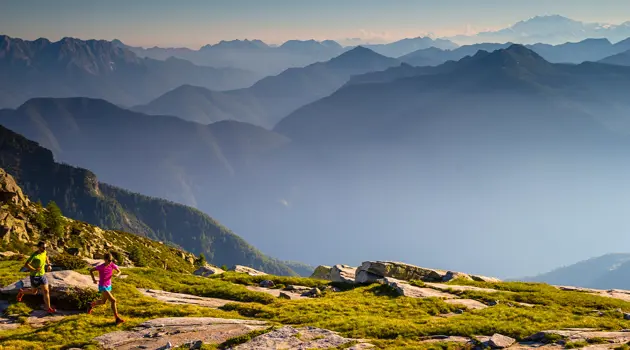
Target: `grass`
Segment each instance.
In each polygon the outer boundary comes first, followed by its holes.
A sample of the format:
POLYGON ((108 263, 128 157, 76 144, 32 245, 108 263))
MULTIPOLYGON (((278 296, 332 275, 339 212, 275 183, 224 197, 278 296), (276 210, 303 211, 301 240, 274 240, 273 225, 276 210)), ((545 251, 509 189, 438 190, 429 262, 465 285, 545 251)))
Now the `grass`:
MULTIPOLYGON (((630 325, 616 309, 630 310, 630 303, 581 292, 563 291, 544 284, 510 282, 506 283, 452 282, 498 290, 492 293, 474 291, 454 292, 464 297, 484 301, 499 300, 499 305, 480 310, 471 310, 454 317, 443 317, 459 308, 438 299, 415 299, 396 296, 389 287, 377 284, 350 288, 342 292, 327 292, 320 298, 293 300, 278 299, 264 293, 250 291, 243 285, 255 285, 265 278, 279 285, 291 284, 322 287, 322 281, 306 278, 267 276, 251 276, 233 273, 207 278, 149 268, 128 268, 123 271, 129 278, 114 281, 114 295, 118 298, 120 313, 129 321, 121 328, 129 329, 148 319, 164 317, 202 316, 232 318, 254 318, 268 321, 272 325, 286 324, 298 326, 313 326, 338 331, 343 337, 368 339, 379 348, 396 349, 449 349, 462 348, 463 344, 433 343, 420 343, 429 335, 453 335, 466 336, 503 334, 520 340, 541 330, 571 328, 594 328, 606 330, 628 329, 630 325), (146 288, 234 300, 219 310, 200 307, 167 304, 142 295, 136 288, 146 288), (534 307, 521 306, 516 302, 533 303, 534 307)), ((79 314, 36 330, 24 326, 0 334, 0 349, 58 349, 72 345, 90 348, 92 338, 116 329, 108 306, 100 306, 93 315, 79 314)), ((0 285, 12 282, 26 275, 17 273, 20 262, 0 261, 0 285)), ((28 315, 31 310, 28 304, 12 304, 7 312, 20 316, 28 315)), ((233 345, 253 337, 253 333, 230 341, 233 345)), ((564 339, 550 337, 547 342, 557 342, 564 339)), ((215 349, 228 346, 224 344, 206 348, 215 349)), ((591 343, 603 342, 603 339, 591 339, 591 343)), ((581 343, 567 344, 576 347, 581 343)))
POLYGON ((330 284, 332 282, 317 279, 302 277, 293 277, 269 275, 253 276, 245 274, 228 271, 222 274, 211 276, 210 279, 216 279, 242 285, 256 285, 265 280, 273 281, 276 288, 282 288, 291 285, 296 285, 310 287, 317 287, 321 289, 330 284))

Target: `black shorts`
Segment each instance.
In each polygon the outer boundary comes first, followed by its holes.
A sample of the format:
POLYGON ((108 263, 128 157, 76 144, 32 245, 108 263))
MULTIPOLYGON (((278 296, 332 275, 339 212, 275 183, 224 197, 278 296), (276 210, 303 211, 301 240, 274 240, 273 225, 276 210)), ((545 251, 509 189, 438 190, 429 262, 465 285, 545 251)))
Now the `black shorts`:
POLYGON ((44 276, 30 276, 30 281, 32 289, 33 288, 37 288, 41 286, 49 284, 48 283, 47 278, 44 276))

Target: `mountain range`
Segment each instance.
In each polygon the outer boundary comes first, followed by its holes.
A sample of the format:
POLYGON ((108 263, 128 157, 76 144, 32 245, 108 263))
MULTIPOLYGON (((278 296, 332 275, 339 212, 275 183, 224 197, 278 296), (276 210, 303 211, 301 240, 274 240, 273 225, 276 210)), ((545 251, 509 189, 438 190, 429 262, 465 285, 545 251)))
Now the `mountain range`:
MULTIPOLYGON (((542 44, 524 45, 528 48, 536 52, 547 61, 555 63, 571 63, 578 64, 587 61, 599 61, 608 57, 630 50, 630 38, 613 44, 607 39, 587 39, 582 41, 573 43, 572 42, 556 45, 542 44)), ((495 43, 485 43, 469 45, 465 45, 452 50, 443 50, 436 48, 431 48, 414 51, 398 59, 413 66, 434 66, 439 65, 448 61, 457 61, 467 56, 474 55, 478 50, 492 51, 509 47, 513 44, 508 42, 503 44, 495 43)))
POLYGON ((555 285, 602 289, 626 289, 630 288, 630 282, 628 282, 628 274, 630 274, 630 254, 609 254, 586 260, 570 265, 561 267, 540 275, 532 277, 519 278, 521 281, 546 283, 555 285))
POLYGON ((569 42, 581 41, 590 38, 606 38, 614 42, 622 40, 630 37, 630 21, 619 24, 589 23, 578 21, 559 15, 548 15, 544 16, 536 16, 526 20, 520 21, 509 27, 497 30, 489 31, 484 31, 474 35, 461 35, 444 38, 462 45, 484 42, 513 42, 523 44, 533 44, 537 43, 558 44, 569 42))
POLYGON ((94 170, 105 182, 137 192, 189 204, 209 213, 263 251, 285 258, 309 263, 358 264, 366 255, 379 259, 404 259, 416 264, 497 275, 505 273, 496 258, 525 271, 544 270, 562 261, 553 244, 539 244, 558 230, 574 232, 574 239, 563 243, 568 250, 590 249, 618 239, 613 228, 625 209, 628 135, 626 91, 630 88, 630 67, 594 63, 552 64, 525 46, 515 45, 491 52, 485 51, 435 67, 412 67, 359 47, 314 68, 290 70, 260 85, 256 98, 269 101, 298 89, 292 74, 315 80, 319 76, 335 77, 326 96, 315 96, 280 121, 272 131, 241 122, 225 121, 206 125, 170 117, 128 111, 97 99, 33 99, 17 109, 0 111, 0 123, 51 149, 59 160, 94 170), (550 256, 537 262, 511 252, 513 237, 524 237, 518 248, 550 256), (487 244, 493 241, 492 259, 477 259, 487 244), (394 67, 368 79, 351 75, 394 67), (602 242, 579 244, 594 232, 600 232, 602 242), (575 217, 604 217, 608 220, 576 221, 575 217), (448 245, 448 257, 435 247, 448 245), (294 243, 298 232, 300 245, 294 243))
MULTIPOLYGON (((186 48, 162 48, 158 47, 146 48, 127 46, 117 39, 116 45, 129 49, 141 57, 146 57, 163 60, 173 57, 184 59, 199 65, 217 67, 229 67, 254 71, 260 74, 269 75, 276 75, 289 68, 297 68, 329 60, 357 46, 342 47, 339 43, 332 40, 319 41, 311 40, 290 40, 277 47, 273 47, 259 40, 243 40, 223 41, 214 45, 206 45, 198 50, 193 50, 186 48)), ((386 44, 365 45, 365 47, 385 56, 392 57, 398 57, 416 50, 431 47, 438 47, 444 49, 455 49, 457 45, 447 40, 424 37, 409 38, 386 44)))
POLYGON ((317 63, 301 68, 290 68, 278 75, 264 78, 248 88, 223 92, 211 91, 203 88, 186 85, 173 90, 163 95, 146 105, 133 107, 133 110, 147 114, 172 115, 188 120, 206 124, 227 119, 243 121, 270 128, 295 109, 329 95, 347 82, 354 75, 383 70, 401 64, 395 59, 389 58, 362 47, 357 47, 325 62, 317 63))
MULTIPOLYGON (((297 274, 286 264, 266 256, 216 221, 198 210, 161 199, 145 196, 100 182, 94 173, 84 169, 54 162, 52 152, 0 125, 0 166, 13 176, 25 192, 32 200, 47 203, 52 200, 59 205, 65 215, 76 220, 84 221, 108 229, 130 232, 156 240, 170 243, 183 248, 197 255, 203 253, 208 261, 217 265, 227 265, 242 264, 285 275, 297 274)), ((304 265, 295 264, 304 273, 304 265)))
POLYGON ((120 105, 131 106, 147 102, 166 92, 184 84, 193 84, 217 90, 225 90, 249 86, 261 77, 257 74, 240 69, 228 68, 221 69, 198 66, 184 60, 172 58, 163 61, 136 57, 134 53, 111 42, 102 40, 82 40, 71 38, 64 38, 56 42, 43 39, 29 41, 0 35, 0 108, 14 108, 34 97, 85 97, 102 98, 120 105))

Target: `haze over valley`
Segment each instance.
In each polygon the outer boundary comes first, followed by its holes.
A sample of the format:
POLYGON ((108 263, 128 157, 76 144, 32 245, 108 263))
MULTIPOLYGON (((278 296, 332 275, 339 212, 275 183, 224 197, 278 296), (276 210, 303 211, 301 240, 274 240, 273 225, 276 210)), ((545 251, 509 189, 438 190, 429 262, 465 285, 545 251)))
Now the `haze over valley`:
MULTIPOLYGON (((260 251, 247 252, 272 268, 287 273, 285 261, 298 261, 309 266, 343 264, 358 266, 366 259, 394 260, 418 265, 509 278, 532 276, 588 258, 629 250, 628 222, 630 125, 630 23, 603 13, 598 19, 576 13, 572 16, 540 13, 474 33, 433 32, 386 39, 367 36, 355 40, 323 34, 309 38, 278 30, 277 38, 264 31, 250 31, 243 37, 212 38, 195 47, 182 38, 182 44, 142 45, 147 38, 112 30, 88 37, 79 31, 68 37, 66 29, 37 32, 19 25, 0 27, 0 77, 0 125, 52 152, 55 162, 87 169, 109 186, 195 208, 216 220, 260 251)), ((174 242, 195 253, 215 250, 188 238, 201 236, 195 227, 170 233, 144 222, 125 226, 110 219, 111 228, 130 230, 174 242)), ((218 264, 239 262, 235 257, 216 258, 218 264)), ((67 216, 80 215, 67 199, 67 216)), ((40 192, 26 186, 30 197, 40 192)), ((93 225, 105 223, 95 215, 93 225)))

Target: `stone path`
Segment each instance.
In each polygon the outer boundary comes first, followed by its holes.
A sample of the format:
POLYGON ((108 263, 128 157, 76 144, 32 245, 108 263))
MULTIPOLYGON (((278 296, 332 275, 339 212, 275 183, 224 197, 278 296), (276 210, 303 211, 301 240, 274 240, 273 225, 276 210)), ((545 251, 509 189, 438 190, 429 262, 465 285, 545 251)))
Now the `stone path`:
POLYGON ((233 319, 181 317, 177 318, 164 318, 147 321, 128 331, 114 331, 93 339, 104 349, 117 349, 121 350, 142 349, 158 349, 170 343, 174 347, 189 343, 202 342, 208 344, 220 344, 231 338, 237 337, 248 333, 252 331, 266 328, 266 323, 261 321, 233 319))
POLYGON ((212 308, 218 308, 230 303, 237 303, 237 302, 230 300, 214 298, 194 296, 189 294, 175 293, 158 290, 138 288, 138 291, 144 295, 171 304, 190 305, 194 305, 212 308))
POLYGON ((355 350, 372 348, 374 346, 355 339, 345 338, 332 331, 323 329, 310 327, 296 328, 289 326, 285 326, 276 330, 256 337, 246 343, 238 345, 233 349, 238 350, 280 349, 293 349, 297 350, 314 349, 325 349, 336 348, 352 342, 358 342, 360 343, 349 348, 355 350))

